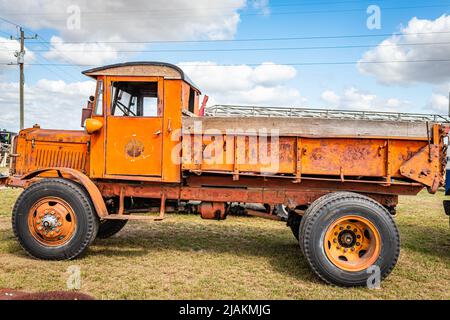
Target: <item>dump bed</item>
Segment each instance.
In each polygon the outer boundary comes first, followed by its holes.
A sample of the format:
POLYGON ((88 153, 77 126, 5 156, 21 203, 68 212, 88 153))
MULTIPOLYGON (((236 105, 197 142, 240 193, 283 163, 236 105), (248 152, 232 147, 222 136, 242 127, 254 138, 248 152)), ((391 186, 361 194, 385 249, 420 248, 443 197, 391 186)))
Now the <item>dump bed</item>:
POLYGON ((299 117, 262 117, 211 116, 207 117, 183 117, 183 150, 182 169, 186 172, 201 174, 225 174, 232 175, 236 181, 242 175, 291 178, 295 182, 299 182, 303 179, 316 179, 381 183, 385 185, 398 184, 422 184, 434 192, 443 184, 446 153, 443 138, 447 132, 447 126, 433 121, 408 121, 299 117))

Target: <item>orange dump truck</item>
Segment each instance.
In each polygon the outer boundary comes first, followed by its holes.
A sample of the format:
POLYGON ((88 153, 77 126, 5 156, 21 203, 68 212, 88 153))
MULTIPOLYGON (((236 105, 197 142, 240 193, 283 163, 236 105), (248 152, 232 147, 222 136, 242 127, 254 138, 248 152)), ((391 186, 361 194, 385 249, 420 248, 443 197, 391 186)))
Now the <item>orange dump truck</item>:
POLYGON ((181 207, 200 214, 202 218, 221 220, 234 211, 244 210, 249 214, 271 219, 287 221, 313 271, 326 282, 346 286, 365 285, 375 271, 382 280, 393 270, 398 258, 400 245, 399 234, 393 218, 399 195, 415 195, 426 187, 433 194, 443 185, 446 159, 447 118, 406 115, 392 119, 396 115, 384 114, 378 119, 368 118, 367 113, 349 117, 297 109, 281 115, 282 109, 275 109, 273 114, 254 117, 252 112, 240 112, 238 107, 222 107, 216 116, 203 116, 204 106, 199 105, 200 91, 177 66, 164 63, 140 62, 113 65, 89 70, 83 73, 97 81, 97 90, 83 110, 82 131, 70 131, 41 129, 38 125, 21 131, 14 140, 10 176, 0 178, 2 185, 24 188, 13 209, 12 222, 14 232, 23 249, 35 258, 56 260, 77 258, 97 238, 107 238, 121 230, 129 220, 163 220, 165 212, 181 207), (244 205, 261 204, 251 209, 244 205))

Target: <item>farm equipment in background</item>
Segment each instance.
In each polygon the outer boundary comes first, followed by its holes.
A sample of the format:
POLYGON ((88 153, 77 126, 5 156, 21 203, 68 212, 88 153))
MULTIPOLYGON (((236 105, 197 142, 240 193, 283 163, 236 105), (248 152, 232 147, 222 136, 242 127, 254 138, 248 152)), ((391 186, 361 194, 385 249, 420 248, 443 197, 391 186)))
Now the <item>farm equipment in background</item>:
POLYGON ((286 220, 312 270, 325 282, 346 286, 365 286, 374 266, 378 268, 381 280, 390 274, 397 262, 400 249, 399 233, 394 220, 399 195, 415 195, 425 188, 433 194, 444 184, 447 146, 444 140, 449 131, 449 119, 442 116, 368 112, 331 111, 304 109, 221 106, 206 108, 199 106, 200 91, 179 67, 165 63, 138 62, 113 65, 88 70, 83 73, 97 81, 96 93, 83 111, 84 131, 52 130, 36 126, 21 131, 14 141, 11 176, 0 179, 0 185, 25 188, 17 201, 11 216, 14 232, 23 249, 34 257, 53 260, 72 259, 81 255, 96 238, 107 238, 119 232, 129 220, 162 221, 168 208, 181 205, 205 219, 225 220, 229 212, 246 213, 274 220, 286 220), (259 205, 261 209, 248 207, 250 203, 259 205))
POLYGON ((0 167, 6 167, 9 165, 11 150, 12 140, 15 135, 14 133, 6 131, 7 130, 1 130, 0 133, 0 167))

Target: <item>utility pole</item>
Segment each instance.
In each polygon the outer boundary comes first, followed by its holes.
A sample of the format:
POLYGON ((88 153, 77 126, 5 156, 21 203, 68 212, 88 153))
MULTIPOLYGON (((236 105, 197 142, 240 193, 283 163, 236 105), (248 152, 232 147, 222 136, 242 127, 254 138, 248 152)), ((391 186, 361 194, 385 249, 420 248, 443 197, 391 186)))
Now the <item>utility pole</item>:
POLYGON ((20 41, 20 51, 15 51, 15 55, 17 59, 17 64, 19 65, 20 73, 20 80, 19 84, 20 90, 19 95, 20 93, 20 129, 21 131, 24 127, 24 85, 25 83, 24 68, 25 46, 25 40, 30 39, 36 39, 37 35, 30 37, 27 38, 22 27, 19 27, 20 37, 18 40, 20 41))

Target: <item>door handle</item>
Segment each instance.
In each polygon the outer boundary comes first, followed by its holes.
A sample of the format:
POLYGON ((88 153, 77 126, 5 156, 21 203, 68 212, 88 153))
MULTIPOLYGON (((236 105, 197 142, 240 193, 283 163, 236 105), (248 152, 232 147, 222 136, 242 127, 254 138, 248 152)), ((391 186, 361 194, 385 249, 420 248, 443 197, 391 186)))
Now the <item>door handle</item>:
POLYGON ((168 120, 168 129, 167 129, 169 133, 172 132, 171 119, 170 117, 168 120))
POLYGON ((155 135, 157 136, 161 134, 161 130, 156 130, 158 131, 154 132, 154 136, 155 135))

